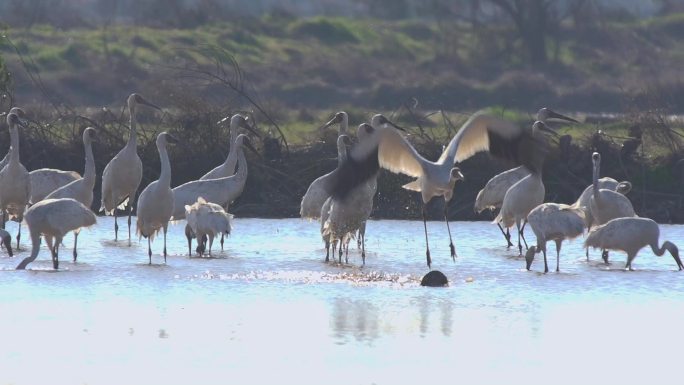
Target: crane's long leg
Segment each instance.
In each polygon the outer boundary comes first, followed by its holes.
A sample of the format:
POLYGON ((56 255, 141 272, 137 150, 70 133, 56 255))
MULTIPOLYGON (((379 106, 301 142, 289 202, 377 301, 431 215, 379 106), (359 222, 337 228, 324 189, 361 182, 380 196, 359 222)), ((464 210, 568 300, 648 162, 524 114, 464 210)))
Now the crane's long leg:
POLYGON ((602 252, 602 258, 605 264, 607 264, 609 263, 609 259, 608 250, 604 249, 602 252))
POLYGON ((562 240, 556 240, 557 259, 556 272, 559 272, 559 256, 562 244, 562 240))
POLYGON ((149 235, 147 238, 148 240, 148 253, 149 261, 149 265, 151 265, 151 254, 152 256, 151 247, 151 243, 149 235))
POLYGON ((164 247, 163 252, 164 258, 164 262, 166 265, 167 253, 166 243, 167 233, 167 226, 163 226, 164 247))
POLYGON ((452 259, 455 263, 456 254, 455 247, 453 243, 452 236, 450 232, 450 229, 448 217, 448 203, 445 198, 444 213, 444 217, 447 227, 450 241, 449 245, 452 259))
POLYGON ((522 228, 520 230, 520 234, 525 245, 525 248, 528 249, 530 248, 528 246, 526 240, 524 236, 524 229, 527 223, 527 222, 526 218, 523 222, 522 228))
POLYGON ((342 263, 343 244, 343 240, 341 239, 339 239, 339 240, 338 259, 340 264, 342 263))
POLYGON ((518 242, 519 254, 521 257, 522 253, 521 236, 521 230, 520 221, 518 220, 516 221, 516 225, 518 232, 518 242))
POLYGON ((54 248, 55 252, 54 253, 54 258, 53 266, 57 271, 59 264, 59 259, 58 255, 59 251, 59 246, 61 242, 61 239, 57 238, 55 239, 54 248))
POLYGON ((209 256, 213 255, 212 254, 212 248, 214 236, 215 235, 211 234, 209 236, 209 256))
POLYGON ((221 234, 221 238, 220 242, 221 246, 221 250, 223 253, 224 249, 224 239, 225 233, 222 232, 221 234))
POLYGON ((73 261, 76 262, 77 260, 77 241, 79 233, 75 232, 74 233, 74 240, 73 257, 73 261))
MULTIPOLYGON (((128 236, 129 244, 130 246, 131 238, 131 224, 132 208, 134 203, 132 198, 129 198, 129 205, 128 210, 129 208, 128 215, 128 236)), ((133 194, 133 198, 135 195, 136 194, 133 194)))
POLYGON ((507 242, 508 243, 507 248, 509 248, 514 245, 510 242, 510 233, 508 229, 504 230, 501 226, 500 223, 497 223, 497 225, 507 242))
POLYGON ((547 255, 546 250, 546 242, 544 242, 544 244, 542 248, 543 255, 544 257, 545 273, 548 273, 547 255))
POLYGON ((426 243, 426 257, 428 268, 431 268, 431 258, 430 254, 428 236, 427 232, 426 213, 426 205, 423 201, 422 210, 422 216, 424 224, 425 237, 426 243))
MULTIPOLYGON (((365 266, 365 256, 366 258, 365 251, 365 230, 362 235, 361 233, 359 237, 361 240, 362 258, 362 265, 365 266)), ((364 228, 365 226, 365 221, 364 223, 364 228)))
POLYGON ((18 250, 20 249, 19 245, 21 237, 21 222, 19 222, 18 225, 18 232, 16 237, 17 247, 16 245, 16 250, 18 250))
POLYGON ((118 225, 116 208, 114 208, 113 213, 114 218, 115 222, 115 227, 114 225, 115 231, 115 241, 118 241, 118 231, 119 227, 118 225))

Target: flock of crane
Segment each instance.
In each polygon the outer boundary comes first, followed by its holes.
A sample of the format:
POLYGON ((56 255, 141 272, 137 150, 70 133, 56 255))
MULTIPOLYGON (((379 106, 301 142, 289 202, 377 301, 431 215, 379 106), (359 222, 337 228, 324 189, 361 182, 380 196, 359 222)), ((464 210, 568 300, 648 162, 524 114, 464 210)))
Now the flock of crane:
MULTIPOLYGON (((537 239, 537 245, 528 247, 525 257, 528 271, 537 252, 543 253, 547 273, 546 242, 556 241, 557 271, 562 240, 576 238, 589 228, 584 247, 603 248, 603 260, 608 261, 608 249, 627 252, 626 268, 631 270, 633 260, 639 250, 648 245, 659 257, 668 249, 680 271, 684 268, 675 245, 668 241, 659 246, 659 226, 650 219, 637 217, 626 194, 632 188, 629 182, 618 182, 611 178, 600 178, 600 154, 593 153, 593 181, 574 204, 543 203, 545 192, 542 176, 542 165, 549 147, 546 134, 557 134, 545 124, 550 119, 577 121, 543 107, 537 114, 537 121, 529 128, 483 112, 475 113, 464 123, 435 163, 423 158, 400 132, 405 130, 378 113, 369 122, 358 125, 356 145, 350 138, 347 113, 339 112, 322 127, 339 126, 337 169, 316 179, 309 187, 301 202, 301 217, 319 220, 321 235, 326 247, 326 263, 337 251, 340 264, 343 252, 346 258, 351 240, 357 239, 364 265, 366 222, 372 211, 379 168, 417 178, 402 188, 421 193, 427 265, 432 266, 424 206, 433 198, 442 196, 447 204, 451 200, 455 183, 465 178, 457 164, 482 151, 487 151, 493 156, 514 161, 521 165, 493 177, 478 194, 474 207, 476 211, 501 209, 495 220, 510 247, 510 228, 515 225, 518 231, 518 252, 522 256, 521 238, 525 246, 524 229, 528 222, 537 239)), ((77 242, 80 229, 96 224, 96 215, 91 210, 96 174, 92 143, 97 137, 97 129, 89 127, 84 130, 85 166, 83 176, 73 172, 47 168, 28 172, 20 162, 19 147, 19 128, 25 126, 24 111, 16 106, 7 115, 11 144, 8 154, 0 163, 0 206, 3 220, 0 239, 12 257, 11 235, 4 229, 6 220, 25 221, 30 231, 32 247, 30 256, 21 261, 16 269, 23 269, 37 258, 43 236, 52 255, 53 267, 57 270, 59 248, 66 233, 74 231, 73 259, 77 261, 77 242)), ((169 222, 186 219, 185 233, 188 243, 188 254, 192 255, 192 238, 198 238, 197 252, 202 256, 207 249, 210 255, 214 238, 219 235, 230 234, 232 217, 227 211, 231 203, 241 194, 246 182, 248 169, 243 147, 255 151, 246 135, 238 132, 242 128, 259 135, 241 114, 230 117, 230 151, 225 161, 198 179, 171 189, 171 166, 166 146, 178 143, 168 132, 161 132, 155 140, 162 166, 159 178, 143 189, 137 200, 137 234, 148 239, 148 259, 152 263, 151 240, 161 231, 164 238, 163 256, 166 263, 166 237, 169 222)), ((137 153, 137 131, 136 112, 139 104, 162 110, 135 92, 127 100, 130 117, 129 139, 126 145, 106 166, 102 175, 101 211, 114 217, 115 240, 118 240, 117 210, 128 210, 128 238, 130 243, 132 210, 142 178, 142 163, 137 153)), ((456 252, 448 221, 448 204, 444 205, 444 216, 449 236, 451 257, 455 260, 456 252)), ((19 225, 16 239, 19 246, 22 231, 19 225)))

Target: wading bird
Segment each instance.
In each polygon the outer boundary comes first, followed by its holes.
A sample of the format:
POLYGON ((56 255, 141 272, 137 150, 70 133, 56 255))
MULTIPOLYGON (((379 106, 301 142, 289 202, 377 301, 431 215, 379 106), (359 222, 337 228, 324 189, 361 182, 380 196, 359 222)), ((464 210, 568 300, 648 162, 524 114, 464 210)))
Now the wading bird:
MULTIPOLYGON (((300 206, 300 214, 301 218, 309 219, 313 220, 320 219, 323 205, 330 195, 325 189, 326 181, 332 177, 333 172, 322 175, 313 181, 302 198, 300 206)), ((337 142, 338 158, 338 167, 346 158, 346 147, 344 143, 340 143, 340 138, 345 137, 349 140, 346 134, 348 127, 348 114, 342 111, 335 114, 333 118, 325 124, 322 128, 326 128, 334 124, 339 124, 338 138, 337 142)))
POLYGON ((224 162, 220 165, 211 170, 198 179, 200 180, 204 180, 221 178, 231 176, 235 174, 238 158, 236 146, 239 128, 244 128, 254 133, 255 135, 260 136, 247 122, 248 119, 239 114, 236 114, 231 117, 229 129, 230 139, 230 145, 229 152, 224 162))
MULTIPOLYGON (((621 193, 611 190, 599 188, 598 182, 600 170, 601 155, 595 151, 592 155, 593 169, 593 192, 590 201, 590 208, 593 219, 593 223, 597 225, 602 225, 615 218, 628 217, 634 217, 636 215, 630 200, 621 193)), ((605 263, 608 263, 608 250, 603 250, 602 257, 605 263)))
POLYGON ((18 250, 21 236, 21 221, 29 200, 30 192, 30 181, 28 172, 20 161, 19 137, 18 126, 24 127, 24 124, 14 112, 7 115, 7 122, 9 127, 11 144, 11 155, 8 163, 0 172, 0 206, 3 216, 2 226, 3 228, 7 219, 16 219, 20 222, 16 239, 18 250))
MULTIPOLYGON (((201 256, 206 249, 206 242, 205 237, 208 237, 209 245, 209 255, 211 255, 212 246, 214 237, 219 234, 231 234, 233 215, 226 213, 222 206, 206 201, 200 196, 195 204, 185 206, 187 223, 193 234, 197 236, 198 240, 198 254, 201 256)), ((188 253, 191 254, 190 248, 188 253)))
MULTIPOLYGON (((420 191, 423 204, 423 218, 426 241, 426 259, 429 268, 431 263, 427 233, 425 206, 434 196, 443 196, 446 202, 450 201, 456 181, 464 178, 456 163, 466 159, 481 151, 488 150, 492 155, 524 164, 532 171, 539 170, 545 153, 540 145, 540 138, 531 134, 529 129, 524 129, 516 124, 482 112, 477 112, 465 122, 437 161, 432 162, 419 155, 413 147, 400 133, 390 126, 398 127, 383 117, 378 118, 381 124, 368 138, 351 149, 348 158, 335 172, 335 176, 326 187, 334 199, 344 200, 354 188, 375 175, 380 167, 417 178, 417 179, 403 186, 407 190, 420 191)), ((450 244, 452 259, 456 256, 452 240, 450 244)), ((445 218, 448 218, 447 205, 445 205, 445 218)), ((549 129, 543 125, 544 131, 549 129)))
MULTIPOLYGON (((25 119, 26 114, 25 114, 24 110, 18 107, 12 107, 8 113, 4 113, 0 114, 0 117, 4 118, 6 122, 6 119, 8 114, 13 113, 17 115, 20 119, 25 119)), ((2 170, 9 162, 10 156, 11 158, 12 149, 11 144, 6 154, 2 160, 0 160, 0 170, 2 170)))
MULTIPOLYGON (((523 178, 529 175, 530 171, 523 166, 519 166, 512 169, 507 170, 495 176, 488 181, 482 190, 479 191, 475 202, 474 209, 476 213, 480 213, 487 208, 492 211, 501 208, 505 195, 509 188, 523 178)), ((579 122, 574 119, 560 114, 546 107, 538 110, 536 120, 545 123, 550 120, 554 119, 577 123, 579 122)), ((497 225, 504 236, 506 240, 508 247, 513 246, 510 240, 510 233, 507 228, 505 232, 497 221, 497 225)))
POLYGON ((684 269, 684 265, 680 259, 677 246, 669 241, 665 241, 662 246, 658 246, 660 233, 658 224, 650 218, 630 217, 622 217, 613 219, 602 225, 595 227, 588 235, 585 241, 585 247, 599 248, 605 250, 617 250, 627 252, 627 261, 624 269, 632 270, 632 262, 639 250, 646 246, 650 246, 654 254, 661 257, 667 249, 677 264, 679 270, 684 269))
MULTIPOLYGON (((527 220, 533 231, 537 239, 537 245, 535 249, 543 252, 544 259, 545 273, 548 273, 546 246, 547 241, 551 240, 555 241, 556 245, 557 258, 556 271, 559 272, 559 256, 563 240, 569 239, 573 239, 583 234, 584 230, 584 214, 583 210, 566 204, 550 203, 544 203, 531 210, 527 217, 527 220)), ((526 268, 529 270, 534 258, 534 253, 526 253, 526 268)))
MULTIPOLYGON (((545 192, 545 187, 542 180, 542 170, 541 161, 537 168, 531 170, 530 174, 519 181, 509 188, 505 195, 501 209, 497 217, 494 222, 503 224, 506 229, 510 228, 515 224, 518 231, 518 243, 519 255, 522 255, 521 237, 527 247, 523 232, 527 220, 527 216, 531 210, 543 203, 545 192)), ((532 136, 539 136, 542 131, 556 133, 551 130, 541 121, 536 121, 532 127, 532 136)), ((541 153, 546 153, 546 143, 539 138, 539 147, 535 150, 541 153)))
POLYGON ((115 240, 118 240, 118 226, 116 208, 123 210, 128 204, 128 223, 129 243, 131 234, 131 218, 133 206, 135 204, 136 194, 142 179, 142 163, 137 153, 137 122, 136 113, 138 104, 146 105, 161 111, 159 107, 151 103, 138 94, 132 93, 127 100, 130 116, 129 138, 127 143, 123 148, 105 167, 102 177, 102 198, 100 210, 107 215, 114 215, 115 221, 115 240))
MULTIPOLYGON (((85 152, 85 164, 83 178, 80 178, 54 191, 47 196, 46 199, 73 198, 89 208, 92 206, 93 198, 93 191, 96 180, 96 174, 95 163, 92 148, 92 143, 96 136, 96 130, 92 127, 87 127, 83 133, 83 141, 85 152)), ((73 259, 75 263, 77 259, 77 241, 80 230, 74 230, 74 240, 73 259)))
MULTIPOLYGON (((331 240, 330 237, 330 233, 325 231, 327 221, 329 216, 331 202, 333 201, 327 197, 319 211, 319 216, 321 235, 326 248, 326 262, 329 262, 331 240)), ((338 161, 343 162, 347 155, 347 146, 351 146, 351 141, 347 135, 339 135, 337 141, 338 161)), ((323 196, 328 196, 321 183, 315 190, 323 196)), ((307 191, 307 194, 312 191, 312 188, 320 178, 312 183, 307 191)), ((304 202, 306 198, 303 198, 302 203, 302 209, 299 214, 302 214, 304 207, 304 202)))
POLYGON ((165 264, 167 255, 166 238, 168 223, 172 215, 174 206, 174 195, 170 186, 171 182, 171 168, 166 145, 178 143, 178 140, 166 132, 162 132, 157 136, 156 143, 160 158, 161 168, 159 179, 150 183, 141 193, 137 205, 137 234, 148 239, 148 250, 149 264, 151 264, 151 240, 161 228, 163 230, 164 244, 163 254, 165 264))
POLYGON ((63 198, 61 199, 46 199, 39 202, 30 207, 26 212, 24 218, 28 226, 32 243, 31 255, 23 260, 16 268, 17 270, 25 269, 27 265, 35 260, 38 255, 40 247, 40 236, 44 235, 47 244, 52 254, 53 268, 58 269, 58 255, 59 247, 65 234, 71 231, 75 231, 85 227, 93 226, 96 222, 96 216, 92 211, 81 203, 71 198, 63 198))
MULTIPOLYGON (((338 241, 340 242, 340 249, 338 253, 339 262, 341 263, 341 252, 344 246, 348 254, 348 244, 358 230, 361 244, 363 265, 365 265, 365 247, 364 234, 361 233, 361 228, 366 222, 372 211, 373 205, 373 200, 377 187, 377 183, 375 178, 371 178, 358 186, 351 192, 345 200, 335 200, 328 198, 323 207, 326 209, 321 211, 321 228, 324 241, 326 241, 326 251, 330 242, 333 244, 333 255, 338 241)), ((365 123, 359 126, 359 131, 371 132, 374 129, 369 124, 365 123)), ((328 253, 325 260, 328 261, 328 253)), ((346 137, 344 135, 339 138, 346 137)), ((338 138, 338 146, 340 141, 338 138)))
MULTIPOLYGON (((207 202, 211 202, 219 205, 223 207, 227 207, 236 199, 240 196, 244 188, 248 174, 248 168, 246 159, 243 150, 243 146, 258 154, 249 141, 249 137, 241 133, 236 140, 236 149, 238 152, 238 169, 235 175, 228 177, 215 179, 190 181, 173 189, 174 198, 173 221, 185 219, 185 206, 194 204, 199 197, 203 197, 207 202)), ((188 232, 186 226, 186 235, 190 249, 191 247, 192 238, 188 232)))

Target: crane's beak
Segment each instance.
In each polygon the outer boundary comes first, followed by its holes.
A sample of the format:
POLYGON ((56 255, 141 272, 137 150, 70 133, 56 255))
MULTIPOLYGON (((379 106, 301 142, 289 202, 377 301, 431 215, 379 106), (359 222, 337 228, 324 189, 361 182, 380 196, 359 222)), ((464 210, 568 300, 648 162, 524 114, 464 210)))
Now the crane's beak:
POLYGON ((139 94, 138 97, 137 102, 141 104, 146 105, 150 107, 154 108, 160 111, 162 111, 161 107, 158 106, 150 102, 141 96, 139 94))
POLYGON ((261 134, 252 126, 248 123, 249 118, 245 118, 240 121, 240 126, 246 129, 254 134, 258 137, 261 138, 261 134))
POLYGON ((388 119, 386 119, 386 123, 390 125, 395 128, 404 132, 406 132, 406 130, 402 127, 394 123, 388 119))
POLYGON ((556 131, 549 128, 545 123, 538 121, 533 125, 533 129, 538 129, 545 132, 549 133, 557 137, 561 137, 560 136, 556 131))
POLYGON ((549 109, 548 112, 548 118, 553 118, 567 121, 575 123, 579 123, 580 122, 574 119, 555 112, 549 109))
POLYGON ((318 130, 321 131, 329 127, 334 124, 339 123, 342 121, 342 120, 341 116, 337 115, 336 115, 329 121, 319 128, 318 130))

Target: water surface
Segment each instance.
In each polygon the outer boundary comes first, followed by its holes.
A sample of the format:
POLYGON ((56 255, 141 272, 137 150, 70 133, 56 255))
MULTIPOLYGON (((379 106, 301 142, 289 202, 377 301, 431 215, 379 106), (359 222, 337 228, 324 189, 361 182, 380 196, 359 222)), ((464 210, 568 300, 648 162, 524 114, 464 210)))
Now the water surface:
MULTIPOLYGON (((225 252, 214 242, 214 258, 188 258, 182 224, 172 226, 168 238, 169 261, 163 265, 161 236, 153 244, 153 266, 147 266, 146 241, 113 241, 113 219, 100 217, 97 225, 80 233, 78 263, 71 262, 72 236, 66 237, 61 252, 60 271, 54 271, 46 248, 26 272, 11 270, 29 253, 27 240, 13 259, 0 251, 0 384, 48 384, 192 383, 393 384, 417 383, 428 378, 449 383, 677 383, 681 383, 680 352, 684 344, 684 277, 668 254, 657 258, 646 248, 634 261, 635 272, 624 272, 624 253, 612 253, 609 267, 602 264, 598 250, 591 253, 591 262, 586 261, 580 239, 565 244, 561 257, 561 273, 540 274, 544 264, 538 256, 530 273, 512 249, 507 251, 496 227, 484 222, 455 222, 452 227, 459 258, 451 262, 445 226, 440 222, 429 222, 433 267, 445 273, 452 284, 447 288, 420 288, 419 280, 426 271, 422 223, 411 221, 370 221, 367 229, 367 264, 362 269, 360 253, 352 246, 348 265, 325 264, 318 224, 301 220, 236 219, 234 234, 227 239, 225 252)), ((662 226, 660 237, 684 246, 684 226, 662 226)), ((549 262, 555 268, 555 252, 549 262)))

